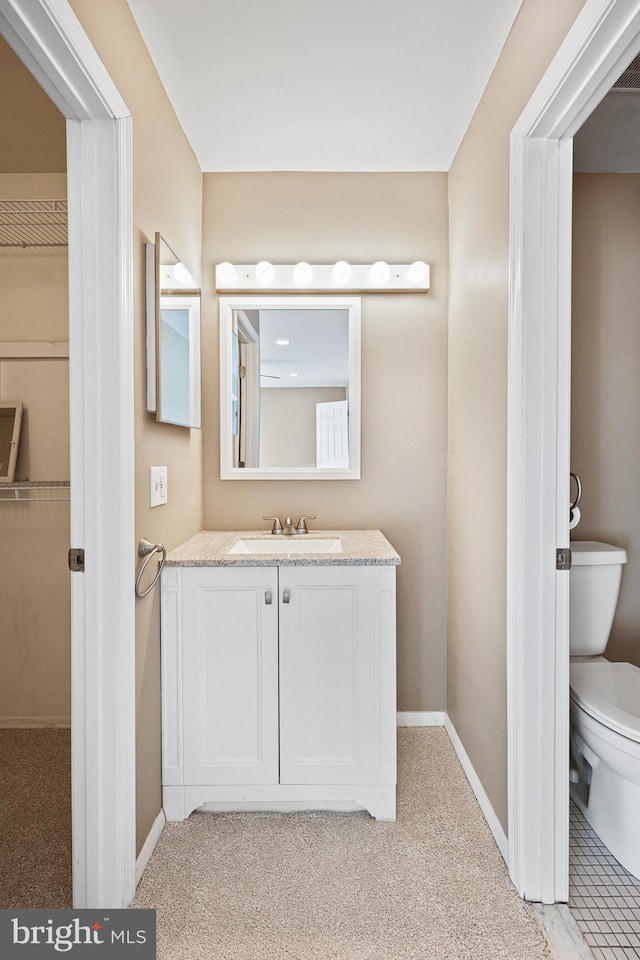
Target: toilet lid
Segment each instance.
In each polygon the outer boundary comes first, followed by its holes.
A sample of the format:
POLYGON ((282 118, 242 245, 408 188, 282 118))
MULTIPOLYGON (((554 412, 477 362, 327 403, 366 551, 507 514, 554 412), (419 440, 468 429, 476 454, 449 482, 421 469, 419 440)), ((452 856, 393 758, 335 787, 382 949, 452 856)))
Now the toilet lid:
POLYGON ((640 668, 628 663, 612 663, 605 660, 594 661, 572 662, 570 666, 570 681, 571 695, 575 702, 588 714, 613 730, 630 739, 640 743, 640 668))

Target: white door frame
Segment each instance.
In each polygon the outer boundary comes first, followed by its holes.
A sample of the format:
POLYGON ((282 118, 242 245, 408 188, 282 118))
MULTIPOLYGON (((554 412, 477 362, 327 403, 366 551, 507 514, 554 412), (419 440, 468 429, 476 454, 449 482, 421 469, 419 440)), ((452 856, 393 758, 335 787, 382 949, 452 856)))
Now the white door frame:
POLYGON ((0 32, 67 119, 67 168, 69 223, 69 308, 71 545, 85 549, 86 572, 72 574, 71 597, 72 645, 72 822, 74 907, 127 907, 135 892, 135 714, 134 509, 131 115, 66 0, 0 0, 0 32))
POLYGON ((555 572, 555 549, 569 545, 570 361, 571 292, 572 137, 640 49, 640 0, 588 0, 511 133, 510 272, 508 427, 508 498, 507 593, 509 865, 515 888, 527 899, 549 903, 568 900, 568 743, 569 711, 568 572, 555 572))

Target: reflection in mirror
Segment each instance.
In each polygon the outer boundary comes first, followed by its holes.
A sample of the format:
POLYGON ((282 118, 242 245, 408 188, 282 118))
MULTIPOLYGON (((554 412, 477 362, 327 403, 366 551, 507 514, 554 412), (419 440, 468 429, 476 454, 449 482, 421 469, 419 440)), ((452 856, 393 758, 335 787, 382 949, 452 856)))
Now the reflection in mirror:
POLYGON ((0 404, 0 481, 7 482, 14 482, 23 409, 23 404, 19 402, 13 403, 5 402, 0 404))
POLYGON ((147 410, 155 412, 157 421, 188 427, 201 428, 200 296, 200 290, 191 274, 157 232, 155 245, 147 244, 147 410))
POLYGON ((360 349, 359 298, 348 297, 243 298, 221 298, 221 475, 223 479, 336 478, 357 479, 359 475, 360 349))

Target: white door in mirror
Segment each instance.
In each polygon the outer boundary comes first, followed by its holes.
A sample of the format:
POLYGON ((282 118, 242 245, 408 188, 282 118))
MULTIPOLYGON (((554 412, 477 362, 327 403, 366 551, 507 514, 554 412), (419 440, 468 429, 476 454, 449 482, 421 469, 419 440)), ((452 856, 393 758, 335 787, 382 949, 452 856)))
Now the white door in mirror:
POLYGON ((348 400, 316 403, 316 465, 320 468, 348 468, 349 464, 348 439, 348 400))
POLYGON ((154 507, 168 503, 168 474, 166 466, 149 467, 150 475, 150 507, 154 507))

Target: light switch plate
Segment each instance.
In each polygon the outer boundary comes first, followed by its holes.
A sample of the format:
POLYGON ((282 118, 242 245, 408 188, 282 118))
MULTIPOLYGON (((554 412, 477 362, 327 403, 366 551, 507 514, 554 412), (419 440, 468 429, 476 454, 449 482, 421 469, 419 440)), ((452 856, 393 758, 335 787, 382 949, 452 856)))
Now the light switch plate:
POLYGON ((154 507, 166 504, 168 500, 168 472, 166 466, 155 466, 149 468, 150 482, 150 507, 154 507))

